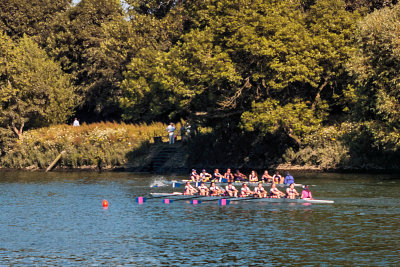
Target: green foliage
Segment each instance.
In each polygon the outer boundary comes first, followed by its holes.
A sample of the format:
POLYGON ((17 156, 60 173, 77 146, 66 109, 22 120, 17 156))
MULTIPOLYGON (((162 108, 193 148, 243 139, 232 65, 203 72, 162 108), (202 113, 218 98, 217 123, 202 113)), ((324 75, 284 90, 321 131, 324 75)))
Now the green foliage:
MULTIPOLYGON (((191 28, 184 32, 168 51, 151 48, 143 48, 132 61, 128 68, 123 85, 124 96, 121 102, 125 119, 132 120, 142 119, 144 113, 148 120, 170 117, 179 118, 203 114, 210 120, 223 116, 228 116, 226 112, 239 113, 249 110, 254 99, 261 100, 272 97, 285 103, 300 98, 317 103, 325 101, 332 105, 343 105, 338 99, 342 93, 343 83, 347 78, 344 66, 353 45, 351 34, 359 15, 347 12, 342 1, 319 0, 306 11, 299 10, 299 4, 288 1, 275 2, 263 1, 217 1, 209 0, 202 3, 192 3, 190 13, 192 18, 187 23, 191 28)), ((167 20, 169 14, 175 14, 173 8, 161 21, 167 20)), ((177 10, 181 11, 178 6, 183 3, 177 2, 177 10)))
POLYGON ((46 48, 50 55, 60 62, 64 71, 70 74, 82 98, 80 109, 84 113, 79 117, 84 117, 89 111, 88 119, 119 119, 119 108, 117 99, 120 94, 118 85, 130 54, 131 29, 124 16, 120 1, 116 0, 82 0, 76 5, 58 16, 58 20, 52 25, 52 35, 47 39, 46 48))
POLYGON ((0 126, 13 129, 20 136, 25 125, 32 127, 36 127, 65 122, 72 114, 75 103, 74 89, 70 84, 69 77, 62 72, 60 66, 48 57, 44 50, 40 49, 37 44, 28 37, 25 36, 16 43, 4 35, 0 34, 0 41, 0 126))
POLYGON ((301 145, 307 136, 319 130, 322 118, 317 116, 314 110, 309 107, 304 103, 300 101, 296 101, 293 103, 289 103, 283 106, 280 105, 279 101, 270 99, 261 103, 253 103, 251 111, 245 112, 242 115, 243 128, 248 131, 254 131, 256 130, 262 134, 276 134, 279 130, 295 140, 297 144, 301 145))
POLYGON ((372 137, 371 144, 375 144, 382 151, 399 151, 400 147, 400 137, 398 133, 400 128, 400 76, 398 71, 398 67, 400 63, 400 5, 397 5, 392 8, 385 8, 370 14, 359 24, 358 35, 358 51, 354 55, 351 62, 349 62, 349 68, 352 72, 355 78, 355 88, 353 91, 357 98, 355 113, 355 119, 364 123, 365 127, 362 131, 365 131, 372 137))
POLYGON ((2 31, 14 40, 22 37, 25 34, 29 36, 35 36, 39 39, 45 38, 49 33, 49 29, 48 24, 52 23, 59 13, 63 12, 70 7, 72 0, 59 0, 55 1, 51 0, 4 0, 0 2, 0 31, 2 31))

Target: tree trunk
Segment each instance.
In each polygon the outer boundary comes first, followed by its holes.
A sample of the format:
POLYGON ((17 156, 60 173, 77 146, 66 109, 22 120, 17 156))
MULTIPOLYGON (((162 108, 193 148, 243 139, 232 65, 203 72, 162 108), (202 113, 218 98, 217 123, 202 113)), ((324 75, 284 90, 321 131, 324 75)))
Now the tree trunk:
POLYGON ((285 125, 284 126, 282 122, 281 121, 281 125, 282 127, 285 131, 288 136, 294 140, 299 147, 300 148, 302 143, 301 140, 294 135, 293 136, 293 131, 289 126, 285 125))
POLYGON ((22 136, 23 131, 24 123, 22 123, 20 129, 19 129, 13 124, 12 123, 12 128, 13 132, 17 135, 18 139, 21 140, 23 139, 23 134, 22 136))
POLYGON ((321 93, 324 88, 328 83, 332 75, 333 74, 331 74, 327 75, 324 79, 324 83, 319 86, 317 93, 314 99, 314 102, 312 104, 312 110, 315 110, 315 107, 318 102, 319 102, 321 97, 320 96, 321 93))

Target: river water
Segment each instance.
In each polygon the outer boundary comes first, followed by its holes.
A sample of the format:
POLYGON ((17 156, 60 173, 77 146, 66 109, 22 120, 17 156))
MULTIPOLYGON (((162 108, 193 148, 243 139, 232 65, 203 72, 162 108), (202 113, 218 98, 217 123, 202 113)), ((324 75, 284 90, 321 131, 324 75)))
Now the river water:
POLYGON ((310 184, 314 198, 335 200, 335 204, 312 204, 239 202, 220 207, 215 201, 194 205, 180 200, 167 205, 159 199, 148 200, 142 205, 135 203, 135 197, 146 196, 151 192, 173 192, 171 186, 164 185, 166 180, 180 177, 143 175, 129 173, 59 172, 53 173, 31 172, 0 172, 0 265, 67 266, 129 265, 138 266, 196 266, 207 264, 222 266, 264 266, 317 265, 398 266, 400 253, 400 175, 331 174, 303 173, 295 174, 296 183, 310 184), (103 198, 109 201, 108 210, 102 207, 103 198))

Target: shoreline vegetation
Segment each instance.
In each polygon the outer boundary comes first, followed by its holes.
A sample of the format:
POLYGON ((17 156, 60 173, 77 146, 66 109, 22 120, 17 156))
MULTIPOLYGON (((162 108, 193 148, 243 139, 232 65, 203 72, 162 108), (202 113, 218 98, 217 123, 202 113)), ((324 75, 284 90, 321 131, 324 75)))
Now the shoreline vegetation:
MULTIPOLYGON (((191 168, 201 169, 205 168, 210 171, 215 168, 229 168, 245 170, 265 170, 320 172, 384 171, 384 168, 377 165, 361 166, 349 165, 356 160, 349 161, 348 151, 335 143, 331 145, 335 137, 323 138, 330 141, 323 143, 324 151, 316 146, 312 149, 309 147, 295 152, 289 147, 281 158, 269 159, 269 163, 264 159, 260 161, 260 155, 250 156, 240 152, 239 147, 218 151, 223 147, 227 148, 227 142, 218 145, 210 128, 197 128, 197 135, 193 135, 187 142, 182 142, 182 137, 178 133, 176 145, 169 145, 166 130, 167 124, 160 123, 142 124, 137 125, 111 122, 101 122, 103 123, 83 124, 78 127, 67 125, 60 125, 25 131, 21 139, 14 139, 8 143, 0 160, 0 170, 13 170, 44 171, 61 152, 65 151, 53 171, 125 171, 187 174, 191 168), (343 153, 336 152, 339 156, 335 159, 332 147, 340 147, 343 153), (347 168, 340 162, 340 158, 348 158, 347 168), (235 154, 230 160, 222 155, 235 154), (312 155, 321 160, 313 161, 312 155), (219 153, 211 153, 216 149, 219 153), (315 161, 321 164, 311 164, 315 161), (307 158, 303 157, 307 151, 307 158)), ((180 131, 181 123, 178 123, 176 133, 180 131)), ((393 171, 400 170, 395 168, 386 168, 393 171)), ((321 136, 328 134, 325 132, 317 135, 321 136)), ((250 138, 244 134, 242 138, 250 138)))
POLYGON ((168 1, 150 0, 82 0, 73 5, 70 0, 59 1, 20 0, 16 1, 0 1, 0 169, 51 170, 53 163, 59 169, 124 170, 163 173, 187 173, 191 168, 211 170, 215 168, 286 170, 301 169, 327 171, 400 170, 400 164, 400 29, 400 4, 398 0, 325 0, 295 1, 239 0, 168 1), (179 131, 181 122, 192 126, 191 138, 186 142, 180 141, 170 147, 167 143, 166 122, 176 122, 179 131), (70 125, 75 117, 84 125, 74 128, 70 125))

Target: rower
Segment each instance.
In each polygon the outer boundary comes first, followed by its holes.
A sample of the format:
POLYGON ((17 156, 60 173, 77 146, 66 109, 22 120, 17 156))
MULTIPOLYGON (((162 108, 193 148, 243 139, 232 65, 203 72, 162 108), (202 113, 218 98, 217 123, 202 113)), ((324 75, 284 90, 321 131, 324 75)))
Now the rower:
POLYGON ((309 185, 305 185, 304 184, 303 189, 301 196, 302 199, 312 199, 312 195, 310 190, 308 186, 309 185))
POLYGON ((237 169, 234 175, 234 181, 237 182, 242 182, 246 180, 247 179, 246 175, 245 175, 238 170, 237 169))
POLYGON ((209 187, 210 192, 210 196, 218 196, 222 194, 224 192, 217 186, 216 186, 215 182, 212 182, 210 188, 209 187))
POLYGON ((295 188, 294 187, 294 183, 292 183, 286 190, 286 197, 289 199, 295 199, 297 195, 298 197, 299 195, 299 194, 295 188))
POLYGON ((199 182, 200 178, 200 177, 197 173, 195 169, 192 169, 192 171, 190 175, 190 180, 194 182, 199 182))
POLYGON ((265 170, 263 176, 262 174, 261 180, 267 183, 271 183, 273 181, 273 177, 270 175, 269 174, 267 170, 265 170))
POLYGON ((197 193, 198 191, 197 189, 193 187, 190 183, 190 181, 187 181, 185 187, 184 195, 193 195, 197 193))
POLYGON ((250 190, 250 189, 245 182, 244 184, 243 182, 241 189, 240 197, 246 197, 251 195, 255 193, 254 192, 250 190))
POLYGON ((289 185, 294 184, 294 179, 292 175, 291 176, 289 172, 288 171, 284 180, 284 184, 287 185, 289 185))
POLYGON ((276 185, 277 184, 283 183, 283 179, 285 179, 280 175, 279 170, 278 172, 277 170, 273 176, 273 181, 276 185))
POLYGON ((258 182, 258 178, 257 173, 253 170, 252 170, 250 175, 249 176, 249 182, 258 182))
POLYGON ((270 197, 273 198, 281 198, 279 197, 285 196, 285 194, 276 188, 276 184, 274 182, 271 186, 270 191, 270 197))
POLYGON ((211 177, 212 177, 211 174, 207 173, 205 169, 203 169, 199 176, 200 176, 201 181, 206 182, 208 182, 211 177))
POLYGON ((254 188, 254 195, 252 196, 256 197, 261 198, 266 198, 267 196, 267 192, 263 187, 262 182, 259 182, 257 186, 257 187, 254 188))
POLYGON ((228 183, 231 182, 233 182, 234 181, 234 177, 232 173, 231 174, 231 170, 229 167, 224 175, 225 180, 226 179, 228 183))
POLYGON ((235 187, 235 186, 232 185, 232 182, 230 182, 225 188, 226 195, 229 195, 231 197, 237 197, 238 195, 238 191, 235 187))
POLYGON ((215 169, 214 172, 214 173, 212 177, 212 181, 222 182, 221 181, 221 180, 224 176, 220 173, 219 174, 219 169, 215 169))
POLYGON ((206 186, 204 182, 201 182, 200 186, 198 186, 199 194, 201 196, 209 196, 209 190, 207 186, 206 186))

